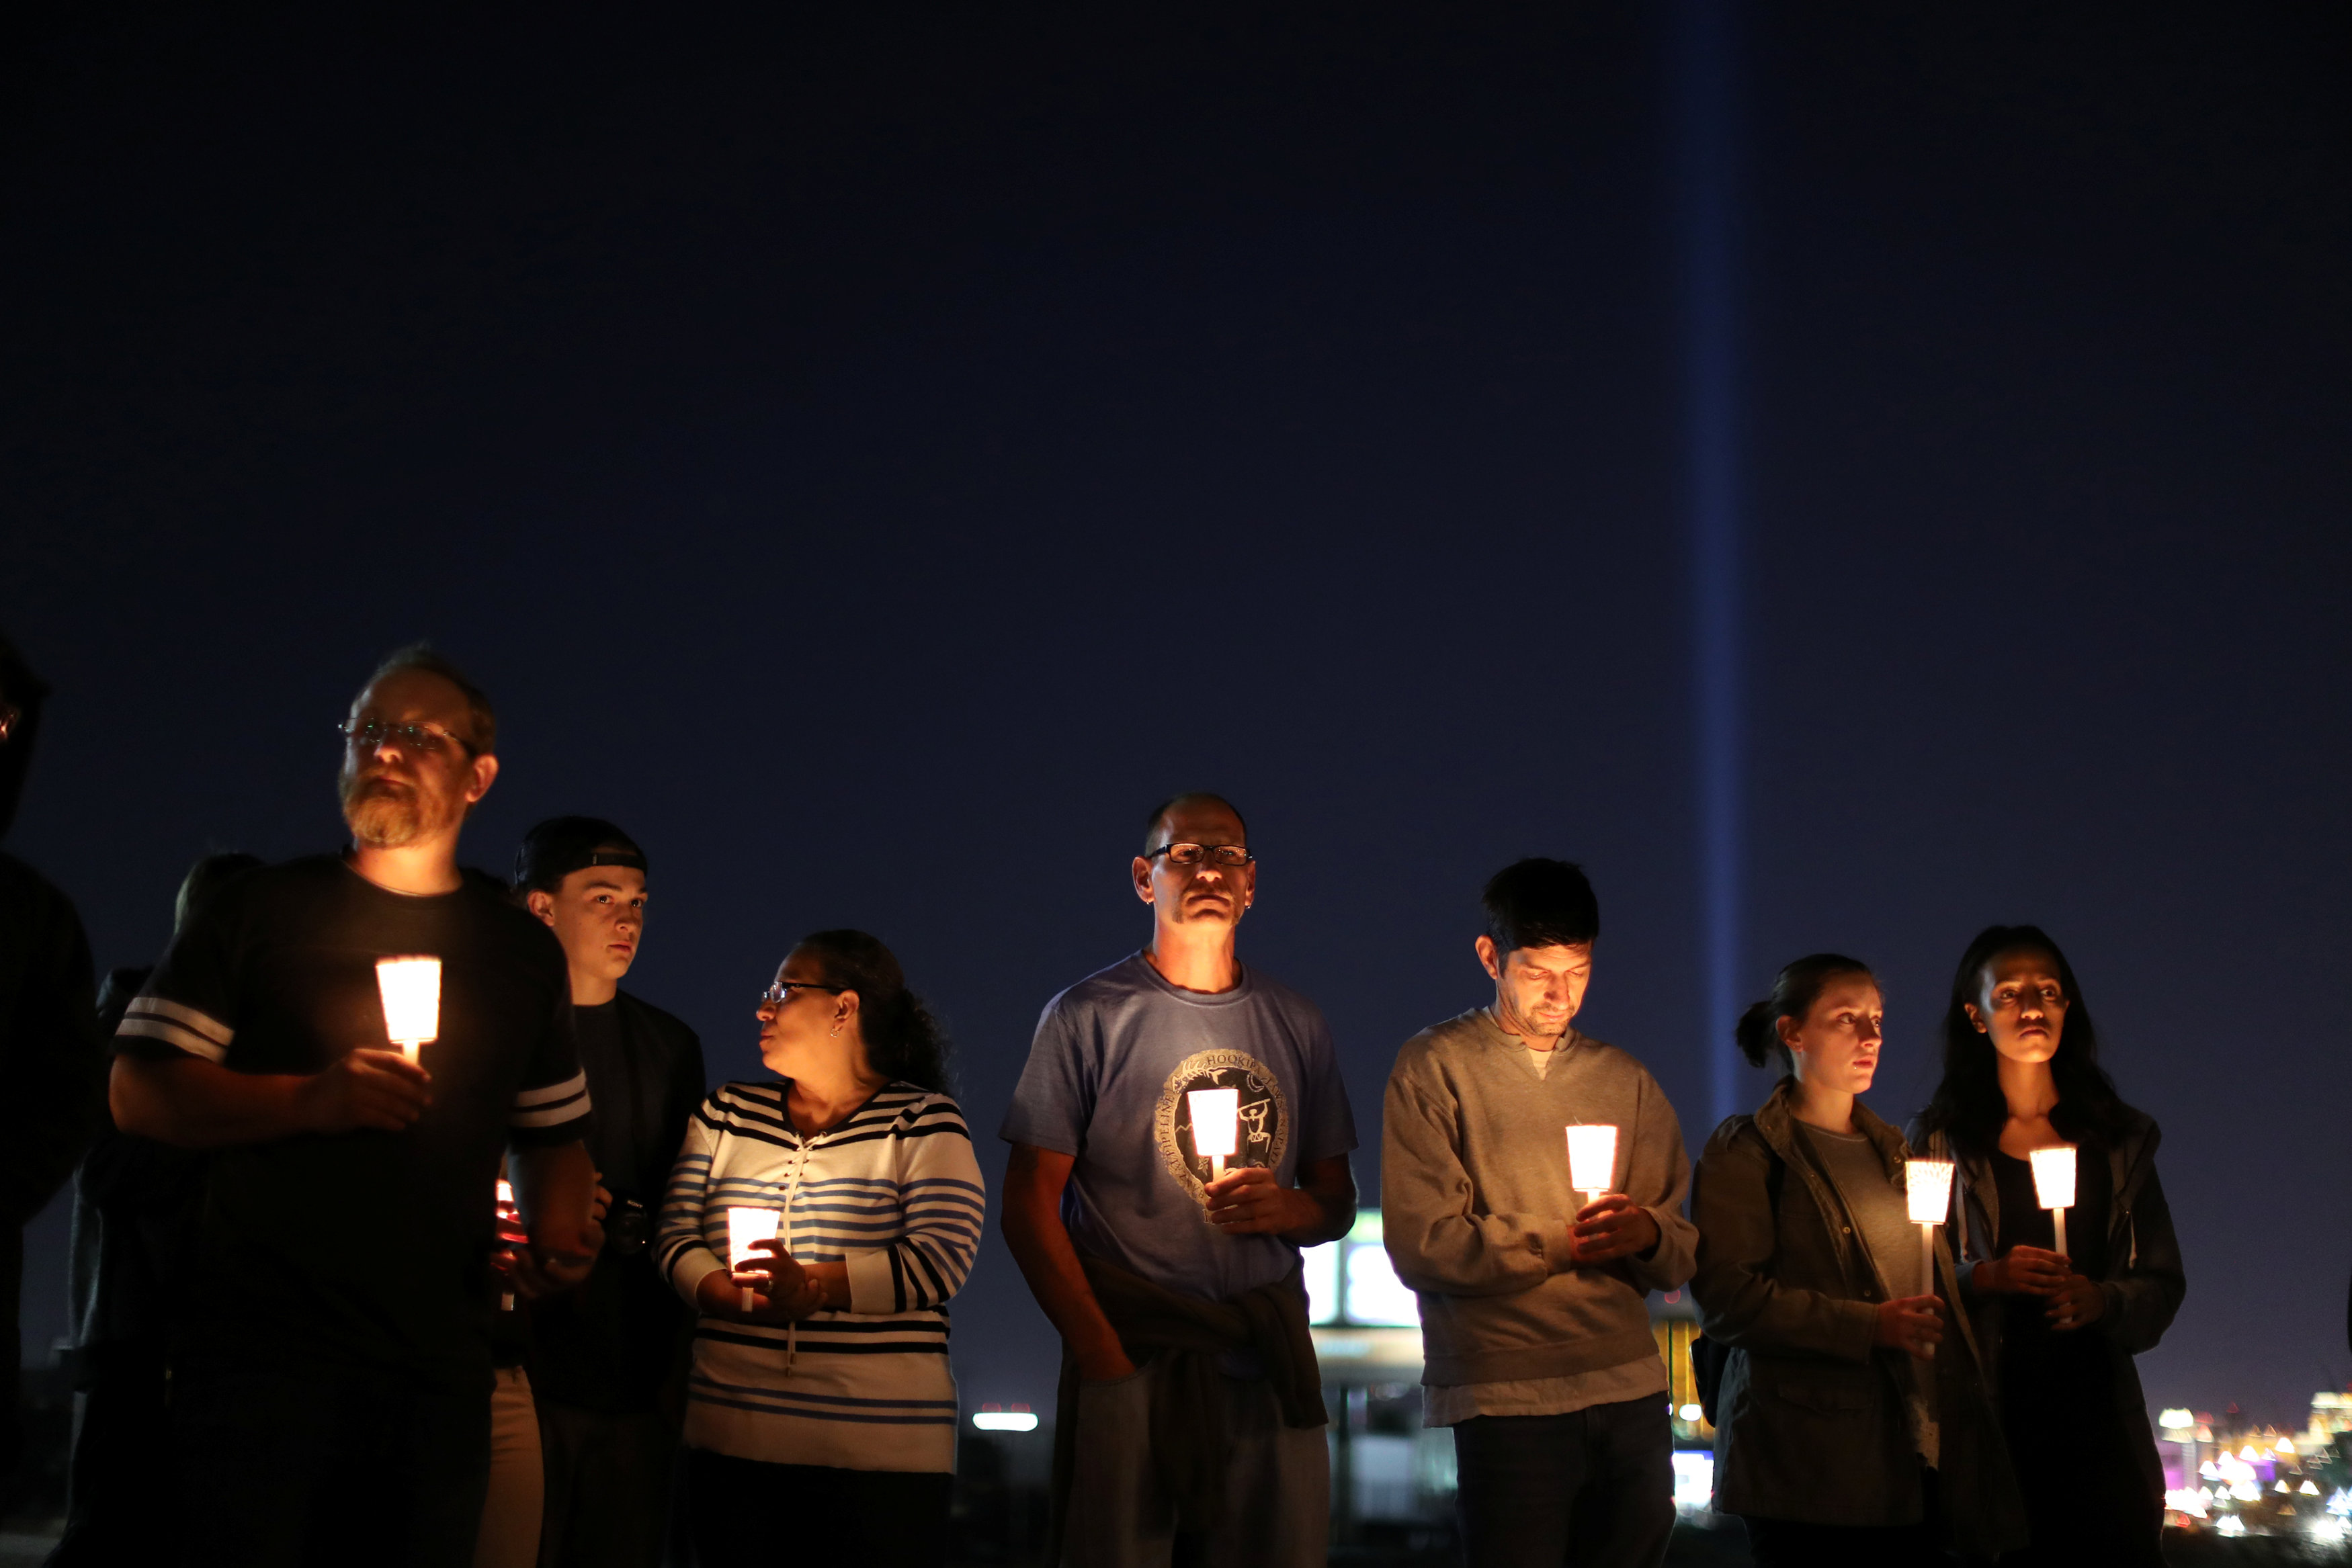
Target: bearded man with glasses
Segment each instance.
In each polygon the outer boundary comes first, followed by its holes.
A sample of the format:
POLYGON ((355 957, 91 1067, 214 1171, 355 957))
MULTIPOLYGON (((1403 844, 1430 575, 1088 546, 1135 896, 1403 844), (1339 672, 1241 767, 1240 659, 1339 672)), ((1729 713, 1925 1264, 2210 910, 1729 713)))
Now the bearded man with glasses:
POLYGON ((549 929, 455 858, 465 818, 498 777, 491 704, 448 662, 420 644, 388 657, 352 703, 340 785, 352 850, 247 872, 191 915, 118 1028, 110 1105, 122 1131, 215 1155, 172 1399, 181 1534, 191 1563, 266 1568, 320 1561, 437 1568, 471 1560, 486 1484, 491 1376, 485 1281, 495 1240, 494 1183, 507 1154, 532 1257, 559 1279, 582 1275, 599 1245, 585 1082, 576 1059, 565 954, 549 929), (379 987, 378 960, 419 955, 439 960, 432 1036, 406 1051, 394 1046, 379 987))
POLYGON ((1329 1486, 1319 1374, 1308 1330, 1298 1249, 1337 1239, 1354 1222, 1353 1122, 1328 1028, 1313 1004, 1236 959, 1236 927, 1255 899, 1258 870, 1240 812, 1220 796, 1191 792, 1155 809, 1130 873, 1134 894, 1154 912, 1150 945, 1049 1001, 1000 1134, 1010 1143, 1003 1232, 1041 1306, 1063 1336, 1065 1350, 1055 1440, 1053 1559, 1078 1564, 1166 1564, 1176 1555, 1229 1565, 1318 1564, 1325 1561, 1329 1486))

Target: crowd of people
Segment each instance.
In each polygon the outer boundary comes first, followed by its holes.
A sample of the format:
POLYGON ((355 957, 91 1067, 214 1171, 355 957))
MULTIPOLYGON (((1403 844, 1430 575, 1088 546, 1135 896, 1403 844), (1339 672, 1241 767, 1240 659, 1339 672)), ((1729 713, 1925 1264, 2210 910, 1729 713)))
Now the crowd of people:
MULTIPOLYGON (((974 1266, 989 1201, 940 1027, 885 944, 855 929, 815 931, 786 951, 754 1006, 766 1078, 708 1091, 699 1041, 680 1020, 620 988, 644 941, 649 855, 614 822, 562 815, 530 830, 503 882, 459 865, 460 833, 499 773, 490 699, 422 644, 390 655, 351 704, 339 779, 349 846, 279 864, 215 854, 189 871, 166 952, 98 986, 71 905, 20 862, 0 854, 0 1025, 11 1235, 74 1172, 72 1310, 78 1399, 68 1524, 52 1563, 465 1565, 944 1562, 957 1430, 949 1305, 974 1266), (396 1031, 381 960, 437 959, 437 1011, 420 1041, 396 1031)), ((1868 965, 1830 953, 1794 961, 1738 1025, 1741 1051, 1780 1076, 1763 1105, 1717 1128, 1693 1169, 1673 1105, 1636 1057, 1577 1031, 1601 928, 1597 897, 1576 864, 1528 858, 1493 876, 1471 946, 1492 989, 1402 1045, 1381 1108, 1384 1243, 1421 1308, 1425 1421, 1454 1432, 1461 1545, 1471 1564, 1658 1564, 1673 1523, 1668 1389, 1646 1297, 1688 1287, 1702 1314, 1699 1370, 1717 1445, 1717 1498, 1765 1563, 2157 1563, 2163 1486, 2132 1359, 2163 1334, 2186 1290, 2147 1118, 2117 1096, 2077 980, 2057 942, 2032 925, 1990 928, 1962 953, 1942 1027, 1943 1080, 1906 1134, 1863 1105, 1885 1046, 1883 998, 1868 965), (1924 1249, 1906 1186, 1917 1157, 1953 1167, 1942 1228, 1924 1249), (2031 1156, 2063 1146, 2080 1155, 2067 1226, 2038 1202, 2031 1156), (1614 1128, 1604 1192, 1566 1157, 1569 1125, 1614 1128)), ((1129 869, 1149 943, 1047 1002, 999 1134, 1010 1146, 998 1223, 1064 1354, 1054 1433, 1053 1561, 1087 1565, 1322 1563, 1330 1506, 1326 1415, 1299 1255, 1354 1223, 1356 1127, 1329 1031, 1316 1006, 1237 956, 1259 870, 1241 812, 1216 794, 1183 793, 1150 810, 1129 869)), ((46 692, 0 642, 0 832, 13 813, 46 692)))

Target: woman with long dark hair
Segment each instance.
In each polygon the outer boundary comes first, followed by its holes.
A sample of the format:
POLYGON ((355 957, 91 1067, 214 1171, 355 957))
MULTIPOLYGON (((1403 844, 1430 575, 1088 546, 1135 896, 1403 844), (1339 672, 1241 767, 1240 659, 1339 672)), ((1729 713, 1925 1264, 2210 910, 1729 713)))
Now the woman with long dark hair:
POLYGON ((2178 1243, 2153 1160, 2159 1134, 2153 1120, 2125 1103, 2099 1063, 2097 1031, 2073 970, 2059 946, 2037 926, 1990 926, 1970 943, 1957 969, 1943 1024, 1944 1075, 1916 1131, 1930 1151, 1954 1159, 1963 1229, 1962 1296, 1985 1345, 2029 1518, 2032 1545, 2004 1557, 2004 1563, 2159 1563, 2164 1480, 2132 1355, 2157 1345, 2186 1291, 2178 1243), (2039 1207, 2030 1155, 2063 1145, 2075 1145, 2075 1186, 2063 1254, 2057 1249, 2052 1213, 2039 1207))
POLYGON ((1738 1023, 1738 1044, 1754 1066, 1776 1065, 1785 1075, 1756 1114, 1730 1117, 1715 1132, 1696 1167, 1691 1207, 1700 1237, 1692 1289, 1706 1340, 1729 1350, 1717 1396, 1717 1510, 1742 1517, 1758 1563, 1890 1567, 1943 1563, 1947 1541, 1980 1558, 2023 1539, 2021 1512, 2000 1451, 1987 1386, 1970 1334, 1946 1333, 1946 1294, 1956 1285, 1949 1253, 1941 1249, 1932 1279, 1907 1207, 1906 1139, 1858 1100, 1873 1082, 1883 1042, 1881 990, 1868 967, 1838 954, 1815 954, 1789 965, 1738 1023))
POLYGON ((830 930, 808 936, 786 956, 757 1007, 761 1056, 778 1080, 724 1084, 691 1120, 664 1206, 656 1244, 658 1266, 699 1313, 686 1413, 688 1510, 700 1561, 738 1568, 799 1561, 880 1564, 942 1564, 955 1441, 956 1393, 948 1361, 946 1303, 966 1279, 979 1241, 985 1196, 966 1124, 948 1091, 945 1039, 886 946, 863 931, 830 930), (730 1211, 749 1209, 773 1227, 773 1239, 751 1243, 751 1260, 730 1267, 730 1211))

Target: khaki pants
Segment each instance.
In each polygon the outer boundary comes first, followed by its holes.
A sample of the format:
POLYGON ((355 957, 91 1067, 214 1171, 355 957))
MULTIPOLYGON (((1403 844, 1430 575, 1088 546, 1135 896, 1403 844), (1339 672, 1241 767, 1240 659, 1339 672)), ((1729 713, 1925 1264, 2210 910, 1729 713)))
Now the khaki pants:
POLYGON ((544 1488, 540 1432, 530 1386, 523 1368, 498 1367, 491 1402, 489 1483, 473 1560, 474 1568, 533 1568, 537 1559, 541 1523, 544 1488))
MULTIPOLYGON (((1224 1521, 1202 1538, 1194 1559, 1225 1568, 1320 1568, 1327 1561, 1329 1523, 1328 1427, 1286 1427, 1273 1386, 1264 1379, 1224 1378, 1228 1445, 1224 1521)), ((1065 1568, 1168 1568, 1176 1544, 1174 1506, 1159 1482, 1150 1449, 1150 1368, 1121 1380, 1080 1385, 1076 1456, 1064 1542, 1065 1568)))

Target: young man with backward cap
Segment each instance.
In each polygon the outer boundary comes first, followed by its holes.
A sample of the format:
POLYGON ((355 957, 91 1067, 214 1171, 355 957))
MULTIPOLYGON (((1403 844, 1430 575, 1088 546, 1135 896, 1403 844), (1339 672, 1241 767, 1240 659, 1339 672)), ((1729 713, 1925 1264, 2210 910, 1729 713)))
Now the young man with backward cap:
POLYGON ((1417 1291, 1423 1331, 1425 1423, 1454 1427, 1459 1479, 1457 1507, 1465 1557, 1472 1568, 1557 1568, 1559 1563, 1651 1568, 1664 1560, 1674 1519, 1667 1375, 1647 1321, 1646 1292, 1679 1288, 1693 1271, 1697 1233, 1682 1213, 1690 1171, 1675 1111, 1636 1060, 1571 1028, 1586 992, 1599 925, 1597 903, 1580 867, 1554 860, 1525 859, 1497 873, 1485 889, 1486 927, 1474 949, 1494 984, 1493 1002, 1418 1033, 1401 1049, 1386 1092, 1382 1169, 1383 1238, 1400 1279, 1417 1291), (1592 1201, 1571 1186, 1564 1130, 1572 1124, 1613 1125, 1616 1150, 1607 1193, 1592 1201))
POLYGON ((544 1458, 544 1528, 538 1560, 546 1568, 655 1568, 662 1559, 692 1317, 653 1263, 651 1226, 692 1115, 708 1091, 699 1040, 684 1022, 619 988, 638 956, 646 924, 648 864, 644 850, 614 823, 572 815, 540 822, 526 836, 517 854, 512 885, 530 911, 555 933, 567 956, 580 1060, 597 1113, 587 1142, 610 1200, 603 1250, 578 1291, 536 1293, 527 1307, 531 1334, 529 1364, 544 1458))
POLYGON ((1317 1008, 1235 958, 1235 929, 1255 898, 1257 868, 1240 814, 1222 798, 1195 792, 1154 810, 1130 881, 1155 920, 1150 946, 1049 1001, 1001 1134, 1011 1144, 1003 1225, 1008 1245, 1066 1346, 1055 1438, 1054 1529, 1061 1563, 1115 1568, 1186 1561, 1301 1568, 1326 1561, 1329 1479, 1318 1369, 1308 1329, 1298 1249, 1340 1237, 1354 1220, 1353 1124, 1328 1030, 1317 1008))
POLYGON ((213 1154, 185 1340, 172 1375, 181 1539, 192 1564, 288 1568, 314 1562, 443 1568, 472 1559, 488 1476, 490 1372, 486 1281, 495 1235, 494 1182, 507 1154, 530 1249, 542 1267, 581 1269, 596 1249, 593 1166, 582 1142, 591 1106, 574 1050, 565 957, 557 941, 492 879, 460 869, 455 857, 465 818, 496 779, 495 716, 488 698, 447 661, 420 645, 389 656, 353 701, 343 731, 341 791, 352 849, 246 872, 192 913, 119 1028, 110 1105, 122 1131, 213 1154), (433 1037, 409 1054, 392 1039, 377 967, 382 958, 423 956, 439 960, 433 1037))

